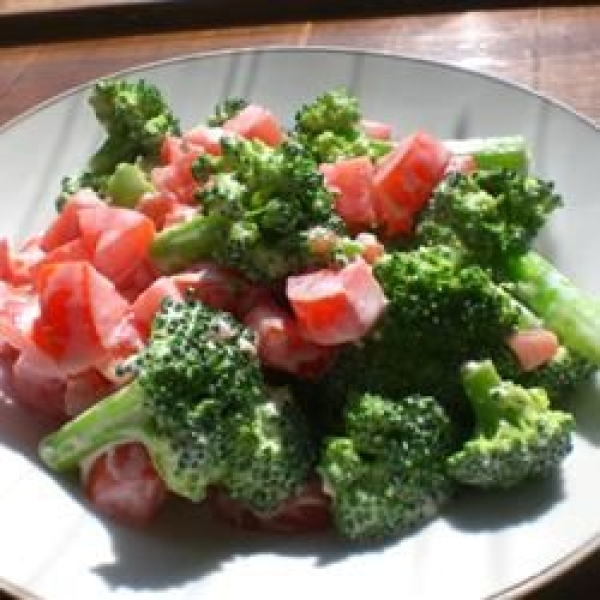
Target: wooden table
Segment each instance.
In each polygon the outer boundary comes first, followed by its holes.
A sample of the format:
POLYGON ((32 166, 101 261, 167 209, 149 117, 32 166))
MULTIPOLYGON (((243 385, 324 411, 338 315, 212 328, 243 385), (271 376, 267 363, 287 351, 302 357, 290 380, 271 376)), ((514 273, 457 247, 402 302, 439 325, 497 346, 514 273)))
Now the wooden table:
MULTIPOLYGON (((598 125, 600 115, 600 6, 548 7, 548 2, 531 3, 525 8, 505 7, 517 3, 496 2, 506 8, 480 8, 491 3, 446 2, 442 11, 419 12, 417 2, 371 2, 369 10, 360 6, 366 2, 340 1, 326 4, 314 1, 277 3, 257 1, 250 15, 245 2, 200 0, 195 3, 159 1, 99 2, 47 2, 0 0, 0 124, 52 95, 92 78, 148 61, 207 50, 264 45, 339 45, 412 54, 445 61, 513 79, 569 104, 598 125), (32 11, 25 19, 21 12, 32 11)), ((546 586, 541 592, 528 595, 529 599, 596 598, 600 584, 600 552, 594 554, 559 580, 546 586)))

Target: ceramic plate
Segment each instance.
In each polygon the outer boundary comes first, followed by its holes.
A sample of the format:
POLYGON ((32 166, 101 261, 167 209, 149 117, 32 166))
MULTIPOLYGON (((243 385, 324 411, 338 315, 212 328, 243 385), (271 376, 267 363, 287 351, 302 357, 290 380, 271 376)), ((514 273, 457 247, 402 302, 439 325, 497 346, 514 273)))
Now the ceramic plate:
MULTIPOLYGON (((591 387, 575 403, 580 426, 573 450, 558 477, 505 494, 467 496, 449 506, 442 517, 390 544, 361 548, 324 535, 284 538, 234 531, 211 521, 199 508, 174 502, 152 528, 139 531, 116 526, 96 516, 84 502, 76 485, 48 474, 37 460, 35 446, 41 430, 8 401, 0 404, 0 577, 49 600, 112 598, 116 600, 150 598, 154 600, 261 598, 265 600, 330 597, 422 600, 445 598, 467 600, 511 593, 546 573, 552 575, 596 545, 600 526, 600 393, 591 387)), ((296 107, 331 87, 345 85, 359 96, 366 115, 392 123, 397 134, 423 128, 443 138, 521 134, 529 140, 537 173, 554 179, 567 204, 552 220, 540 242, 540 249, 583 288, 600 295, 600 237, 597 233, 600 209, 597 180, 600 163, 600 135, 593 125, 562 106, 515 85, 453 67, 411 58, 329 49, 262 49, 187 57, 130 71, 132 77, 143 76, 161 86, 186 126, 208 114, 217 101, 231 95, 247 97, 265 105, 290 122, 296 107)), ((19 240, 48 223, 61 176, 76 171, 101 138, 87 103, 88 88, 84 86, 53 100, 9 124, 0 134, 2 233, 19 240)))

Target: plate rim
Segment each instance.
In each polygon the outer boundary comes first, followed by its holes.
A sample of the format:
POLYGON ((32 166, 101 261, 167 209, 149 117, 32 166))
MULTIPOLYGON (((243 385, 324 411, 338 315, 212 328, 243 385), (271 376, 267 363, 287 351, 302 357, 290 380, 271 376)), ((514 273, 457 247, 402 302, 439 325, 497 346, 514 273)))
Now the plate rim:
MULTIPOLYGON (((0 136, 42 111, 74 95, 89 89, 97 82, 110 77, 127 77, 149 69, 167 67, 172 64, 223 57, 256 54, 290 53, 297 54, 327 53, 389 59, 443 69, 500 84, 526 95, 535 97, 545 105, 559 110, 593 131, 600 134, 600 124, 565 102, 547 93, 535 89, 530 85, 474 68, 416 53, 397 52, 383 49, 364 48, 348 45, 320 45, 298 46, 282 44, 260 44, 185 53, 150 61, 137 63, 125 68, 109 71, 102 75, 88 79, 40 101, 9 119, 0 126, 0 136)), ((486 600, 517 600, 537 591, 557 580, 584 561, 600 548, 600 530, 580 545, 540 571, 516 583, 503 588, 486 597, 486 600)), ((16 600, 44 600, 33 592, 0 577, 0 595, 7 593, 16 600)))

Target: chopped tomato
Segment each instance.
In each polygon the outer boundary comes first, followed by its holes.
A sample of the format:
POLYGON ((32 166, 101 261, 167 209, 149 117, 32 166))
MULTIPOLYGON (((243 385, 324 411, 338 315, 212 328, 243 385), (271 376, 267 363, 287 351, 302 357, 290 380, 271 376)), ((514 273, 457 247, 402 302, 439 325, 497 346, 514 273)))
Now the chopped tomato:
POLYGON ((402 140, 392 152, 382 159, 374 174, 375 209, 380 223, 386 235, 391 236, 408 232, 412 229, 414 217, 430 198, 434 189, 444 176, 451 155, 443 143, 422 131, 402 140))
POLYGON ((99 271, 117 285, 121 283, 147 258, 150 245, 154 237, 155 229, 153 222, 147 217, 137 211, 126 208, 103 206, 90 208, 79 213, 79 218, 82 241, 90 257, 91 262, 99 271))
POLYGON ((557 337, 552 331, 541 328, 536 329, 522 330, 510 335, 507 341, 508 345, 516 355, 523 370, 528 371, 533 370, 547 363, 552 360, 559 348, 559 342, 557 337))
POLYGON ((0 338, 14 349, 21 350, 31 345, 30 338, 34 323, 40 312, 38 299, 29 289, 15 287, 0 280, 0 338))
POLYGON ((271 146, 278 146, 283 140, 284 134, 280 124, 272 113, 268 110, 260 106, 253 104, 249 104, 236 115, 224 123, 223 129, 230 132, 236 133, 241 136, 248 139, 258 139, 271 146))
POLYGON ((329 499, 322 489, 321 482, 314 480, 305 485, 297 494, 284 502, 275 512, 266 514, 255 511, 246 504, 238 500, 232 499, 223 488, 214 487, 209 490, 208 499, 209 505, 216 516, 225 522, 240 528, 281 533, 300 533, 314 531, 321 531, 330 528, 332 523, 329 499))
POLYGON ((147 289, 138 296, 131 306, 135 321, 143 337, 146 339, 150 332, 150 327, 155 314, 159 309, 163 300, 168 297, 177 300, 182 299, 182 294, 180 290, 170 277, 160 277, 147 289))
POLYGON ((374 120, 368 119, 362 119, 360 122, 360 126, 367 136, 373 139, 386 140, 391 140, 392 136, 392 128, 389 124, 374 120))
POLYGON ((86 497, 92 502, 99 512, 124 523, 136 525, 145 525, 157 514, 167 497, 166 487, 156 472, 145 448, 140 443, 124 443, 110 449, 96 458, 92 465, 82 471, 83 484, 86 497))
POLYGON ((369 158, 362 156, 343 160, 330 164, 323 164, 320 168, 323 174, 327 187, 332 190, 335 196, 334 209, 344 221, 350 230, 355 231, 373 228, 376 223, 376 217, 373 192, 373 183, 374 167, 369 158))
POLYGON ((89 408, 99 400, 105 397, 115 390, 115 383, 109 380, 95 368, 89 368, 82 372, 67 377, 65 382, 64 397, 64 409, 67 416, 71 418, 81 413, 89 408))
POLYGON ((183 135, 183 139, 188 143, 192 145, 201 147, 208 153, 215 155, 220 155, 222 151, 221 146, 221 139, 228 134, 222 127, 210 127, 202 125, 199 125, 187 131, 183 135))
POLYGON ((302 275, 288 277, 286 292, 304 337, 309 340, 321 345, 335 345, 358 340, 374 325, 384 309, 386 300, 380 285, 374 277, 370 266, 360 258, 338 271, 326 269, 302 275))
POLYGON ((91 207, 106 206, 91 189, 83 189, 74 194, 65 204, 57 217, 44 234, 41 240, 41 248, 45 251, 50 251, 80 236, 80 224, 79 217, 80 211, 91 207))
POLYGON ((367 232, 362 232, 356 237, 356 241, 362 246, 361 256, 368 264, 372 265, 380 258, 384 255, 385 251, 384 243, 383 245, 374 234, 367 232))
POLYGON ((167 135, 162 142, 160 150, 160 161, 162 165, 172 164, 182 157, 186 152, 186 150, 181 137, 173 135, 167 135))
POLYGON ((32 337, 35 344, 56 363, 56 367, 66 374, 79 372, 95 364, 106 351, 114 349, 120 341, 116 333, 128 313, 129 305, 118 293, 111 282, 104 277, 86 262, 67 262, 43 266, 38 276, 40 315, 34 320, 32 337))
POLYGON ((272 303, 264 303, 254 307, 245 317, 244 323, 256 333, 258 338, 258 355, 261 362, 268 367, 288 372, 298 377, 308 379, 315 379, 322 376, 331 363, 334 357, 334 349, 330 346, 321 346, 303 338, 297 323, 291 315, 281 308, 272 303))
POLYGON ((159 193, 170 195, 174 196, 178 201, 186 204, 195 204, 195 193, 198 187, 198 183, 193 176, 192 171, 192 166, 197 157, 205 151, 201 147, 189 147, 181 151, 179 155, 174 158, 174 162, 152 169, 151 174, 151 179, 153 184, 159 193))

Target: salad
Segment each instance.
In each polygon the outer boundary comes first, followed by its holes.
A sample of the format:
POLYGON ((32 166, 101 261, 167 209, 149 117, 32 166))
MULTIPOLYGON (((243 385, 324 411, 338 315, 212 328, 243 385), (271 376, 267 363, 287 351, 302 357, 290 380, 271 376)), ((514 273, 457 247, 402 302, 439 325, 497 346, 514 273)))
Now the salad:
POLYGON ((52 423, 52 431, 39 442, 40 460, 56 473, 78 473, 86 497, 97 511, 135 525, 145 525, 176 496, 209 506, 216 516, 238 526, 292 532, 331 528, 352 541, 395 537, 442 512, 448 502, 460 502, 460 490, 506 490, 556 471, 570 451, 576 423, 564 400, 600 366, 600 301, 586 295, 534 249, 535 238, 562 200, 551 183, 530 172, 527 142, 519 136, 451 141, 420 131, 397 137, 389 125, 363 115, 357 98, 344 89, 329 90, 299 108, 289 129, 269 109, 240 98, 227 99, 199 124, 184 131, 160 91, 149 82, 109 79, 96 83, 89 100, 106 137, 79 173, 66 176, 56 200, 57 214, 45 230, 18 247, 0 240, 0 352, 9 375, 10 396, 52 423))

